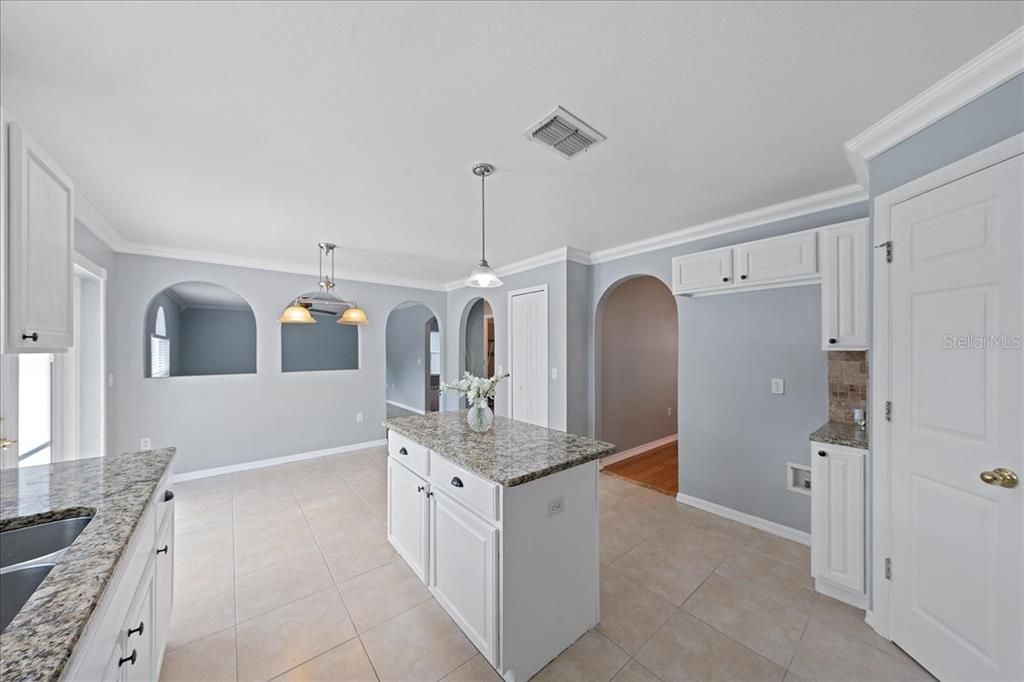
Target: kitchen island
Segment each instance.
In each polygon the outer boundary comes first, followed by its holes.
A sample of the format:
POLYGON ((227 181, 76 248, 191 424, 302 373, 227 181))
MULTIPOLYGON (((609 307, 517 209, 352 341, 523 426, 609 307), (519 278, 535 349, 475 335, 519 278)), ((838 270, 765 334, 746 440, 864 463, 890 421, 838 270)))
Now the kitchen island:
POLYGON ((175 448, 86 459, 0 471, 0 540, 6 561, 17 544, 4 534, 73 519, 86 522, 73 542, 41 561, 13 561, 3 569, 6 578, 19 570, 43 570, 44 577, 0 635, 0 679, 8 682, 72 679, 157 679, 169 617, 173 576, 173 496, 169 490, 175 448))
POLYGON ((388 480, 387 529, 389 541, 494 668, 509 682, 528 679, 599 621, 599 548, 598 459, 614 453, 614 445, 497 416, 490 432, 476 433, 468 428, 465 412, 445 412, 388 419, 388 480))

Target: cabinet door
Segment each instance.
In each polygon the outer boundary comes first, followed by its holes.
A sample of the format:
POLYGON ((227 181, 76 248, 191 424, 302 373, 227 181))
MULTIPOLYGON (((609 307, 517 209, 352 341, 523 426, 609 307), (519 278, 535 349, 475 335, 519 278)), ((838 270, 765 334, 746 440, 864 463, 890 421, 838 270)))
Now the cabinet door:
POLYGON ((74 193, 72 182, 37 144, 12 122, 9 128, 9 264, 7 290, 9 315, 7 324, 9 348, 15 351, 63 352, 73 345, 72 260, 73 249, 74 193))
POLYGON ((162 530, 158 533, 154 561, 154 589, 155 595, 154 616, 155 659, 157 663, 157 677, 159 677, 159 669, 167 639, 173 602, 174 560, 175 561, 173 500, 158 503, 173 505, 164 516, 162 530))
POLYGON ((846 223, 821 230, 822 286, 822 346, 824 350, 864 350, 868 348, 868 260, 869 256, 868 225, 866 220, 846 223))
POLYGON ((155 590, 154 572, 155 562, 150 560, 137 589, 123 626, 124 638, 122 665, 124 679, 129 682, 155 679, 157 667, 155 644, 154 594, 155 590))
POLYGON ((706 290, 727 287, 732 283, 733 267, 732 249, 728 248, 677 257, 673 259, 673 293, 678 294, 701 290, 706 290))
POLYGON ((735 265, 735 274, 738 283, 753 284, 813 277, 817 275, 816 233, 811 230, 799 233, 742 244, 734 247, 735 265))
POLYGON ((389 541, 421 580, 426 583, 428 566, 427 483, 404 466, 388 457, 388 485, 387 528, 389 541))
POLYGON ((121 682, 124 678, 124 665, 128 665, 121 658, 123 654, 122 642, 119 637, 116 645, 113 648, 103 669, 102 682, 121 682))
POLYGON ((865 536, 864 496, 864 451, 825 444, 812 444, 812 509, 811 542, 812 575, 858 593, 863 593, 865 586, 864 546, 865 536))
POLYGON ((431 564, 429 588, 434 596, 488 661, 493 665, 497 664, 497 570, 498 530, 442 492, 430 492, 430 550, 431 564))

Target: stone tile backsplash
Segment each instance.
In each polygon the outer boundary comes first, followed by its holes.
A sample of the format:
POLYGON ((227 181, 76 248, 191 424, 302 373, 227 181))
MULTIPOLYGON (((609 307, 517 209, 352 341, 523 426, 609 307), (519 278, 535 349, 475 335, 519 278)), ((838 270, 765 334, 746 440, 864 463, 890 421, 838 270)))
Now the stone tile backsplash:
POLYGON ((828 351, 829 420, 845 423, 853 423, 853 411, 856 407, 867 411, 868 371, 866 351, 828 351))

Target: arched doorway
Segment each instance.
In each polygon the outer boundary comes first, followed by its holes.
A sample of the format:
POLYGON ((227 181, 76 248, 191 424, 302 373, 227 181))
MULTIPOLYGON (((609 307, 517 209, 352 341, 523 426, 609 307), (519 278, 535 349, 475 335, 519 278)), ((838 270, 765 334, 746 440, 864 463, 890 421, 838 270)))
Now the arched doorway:
MULTIPOLYGON (((495 355, 495 323, 492 305, 485 298, 479 297, 468 302, 464 309, 461 322, 460 358, 460 375, 467 371, 476 376, 490 377, 496 374, 495 355)), ((490 407, 494 408, 493 401, 490 407)))
POLYGON ((668 287, 659 279, 651 276, 636 276, 617 281, 605 292, 598 305, 595 326, 596 360, 596 431, 599 438, 617 444, 620 455, 604 468, 606 472, 627 478, 672 495, 678 493, 677 412, 678 323, 676 302, 668 287))
POLYGON ((442 347, 437 317, 432 310, 420 302, 410 301, 396 306, 388 315, 385 331, 386 361, 386 413, 388 418, 433 412, 439 409, 438 391, 441 377, 441 367, 442 347))

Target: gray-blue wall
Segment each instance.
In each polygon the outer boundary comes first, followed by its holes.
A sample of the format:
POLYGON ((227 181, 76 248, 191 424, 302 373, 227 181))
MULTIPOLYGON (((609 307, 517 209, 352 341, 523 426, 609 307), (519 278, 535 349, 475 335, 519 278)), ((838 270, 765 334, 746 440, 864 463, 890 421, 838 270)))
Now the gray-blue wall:
POLYGON ((281 324, 281 371, 286 372, 344 370, 354 370, 359 368, 359 326, 337 324, 337 315, 311 314, 318 320, 317 324, 281 324))
POLYGON ((484 345, 484 300, 480 299, 472 305, 467 315, 465 337, 465 361, 466 371, 470 372, 476 376, 481 376, 485 375, 486 355, 484 345))
POLYGON ((172 376, 185 376, 251 373, 256 372, 256 322, 251 310, 232 310, 186 307, 181 313, 181 332, 179 338, 178 367, 176 372, 172 366, 172 376))
POLYGON ((144 366, 144 376, 150 377, 151 359, 151 337, 155 332, 155 324, 158 310, 163 307, 166 332, 166 337, 169 341, 170 353, 169 373, 171 377, 181 374, 182 365, 181 360, 181 336, 182 332, 181 311, 176 301, 162 291, 153 297, 148 306, 146 311, 142 342, 143 346, 144 366))
POLYGON ((433 312, 424 305, 414 305, 393 310, 387 318, 386 327, 386 362, 387 400, 420 411, 426 411, 428 406, 426 402, 427 374, 429 367, 429 346, 427 324, 435 318, 433 312))

